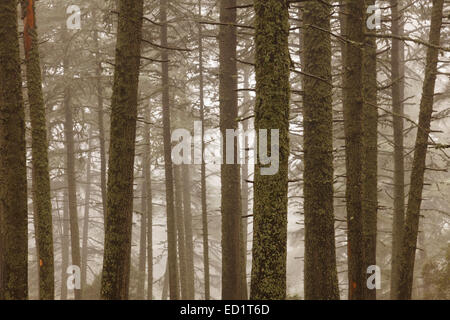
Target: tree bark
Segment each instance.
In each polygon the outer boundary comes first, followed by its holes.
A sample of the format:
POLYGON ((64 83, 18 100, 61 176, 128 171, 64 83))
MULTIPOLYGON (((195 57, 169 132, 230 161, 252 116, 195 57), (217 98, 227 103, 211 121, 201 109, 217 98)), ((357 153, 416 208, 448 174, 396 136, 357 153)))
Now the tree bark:
POLYGON ((188 291, 187 286, 187 266, 186 261, 185 230, 183 208, 183 199, 181 179, 181 169, 180 165, 175 165, 174 168, 175 195, 175 202, 176 220, 178 240, 178 251, 181 292, 181 300, 187 300, 188 291))
POLYGON ((331 38, 330 34, 316 29, 309 26, 319 26, 330 32, 330 15, 331 11, 327 0, 327 4, 314 2, 305 3, 303 14, 304 32, 302 61, 305 73, 312 74, 326 81, 322 81, 308 76, 303 76, 303 85, 304 163, 304 205, 305 227, 305 267, 304 271, 305 291, 305 299, 312 300, 322 299, 326 300, 339 299, 339 294, 336 264, 333 198, 333 140, 331 56, 331 38))
POLYGON ((141 43, 143 4, 143 0, 119 0, 119 18, 117 36, 114 82, 111 106, 111 130, 107 196, 107 203, 105 243, 102 278, 101 295, 103 299, 113 300, 128 299, 130 268, 131 240, 133 201, 133 182, 136 130, 138 89, 141 43))
MULTIPOLYGON (((80 242, 78 221, 76 184, 75 165, 75 147, 73 126, 74 128, 73 116, 71 102, 71 91, 69 86, 64 87, 64 103, 65 123, 64 127, 66 148, 66 162, 67 166, 65 169, 66 181, 68 189, 68 202, 69 210, 70 232, 71 253, 72 257, 72 264, 81 268, 80 242)), ((74 297, 76 301, 81 299, 81 289, 74 288, 74 297)), ((66 78, 68 73, 68 57, 64 57, 64 71, 66 78)))
MULTIPOLYGON (((164 153, 165 173, 166 195, 167 227, 168 252, 170 300, 179 300, 179 287, 177 255, 177 241, 176 222, 174 206, 174 184, 171 154, 171 131, 170 108, 169 85, 169 74, 168 55, 168 51, 163 49, 161 52, 162 68, 162 93, 163 135, 164 153)), ((160 44, 163 47, 167 47, 168 38, 167 35, 167 18, 168 0, 160 0, 160 21, 161 25, 160 44)))
MULTIPOLYGON (((255 23, 255 38, 256 56, 255 60, 256 82, 255 127, 258 136, 261 129, 272 130, 279 129, 279 171, 274 175, 261 175, 262 166, 259 162, 255 165, 254 184, 254 214, 251 286, 250 299, 255 300, 266 299, 279 300, 286 299, 287 222, 288 160, 290 151, 289 140, 290 61, 288 44, 289 24, 288 0, 255 0, 254 5, 256 14, 255 23)), ((267 145, 272 145, 270 139, 267 145)))
MULTIPOLYGON (((199 39, 198 37, 199 59, 199 99, 200 109, 201 131, 201 197, 202 219, 202 229, 203 251, 204 277, 204 300, 210 300, 210 282, 209 259, 208 225, 206 188, 206 169, 204 160, 205 146, 205 141, 204 137, 205 129, 204 92, 203 56, 202 26, 198 23, 199 39)), ((201 0, 198 1, 199 11, 199 17, 202 17, 202 9, 201 0)))
POLYGON ((219 55, 220 69, 219 77, 220 81, 219 89, 220 111, 220 130, 223 138, 222 149, 221 182, 221 203, 222 225, 222 300, 237 300, 241 298, 240 259, 240 225, 241 221, 240 168, 238 162, 238 154, 237 139, 232 136, 233 141, 228 141, 227 130, 237 130, 238 105, 237 86, 237 71, 236 50, 237 42, 236 27, 232 25, 236 23, 236 9, 229 9, 236 6, 236 0, 220 0, 220 9, 219 55), (234 143, 233 155, 228 155, 226 144, 234 143), (227 164, 228 157, 234 160, 233 164, 227 164))
POLYGON ((194 300, 195 296, 194 269, 194 254, 193 239, 192 222, 191 199, 191 178, 190 169, 189 165, 184 164, 181 166, 182 172, 183 198, 183 210, 185 233, 186 266, 186 278, 187 292, 186 298, 189 300, 194 300))
POLYGON ((87 286, 88 253, 89 227, 89 216, 91 193, 91 171, 92 151, 90 150, 92 147, 91 143, 92 133, 92 129, 90 126, 88 136, 89 144, 89 148, 87 161, 86 168, 86 178, 84 210, 83 225, 82 245, 81 264, 81 283, 83 289, 87 286))
POLYGON ((427 52, 425 76, 420 107, 418 129, 416 138, 408 201, 401 251, 400 268, 400 278, 397 298, 402 300, 411 299, 416 248, 420 216, 420 209, 422 201, 422 195, 424 184, 424 176, 426 163, 426 159, 431 123, 431 119, 433 111, 434 95, 437 73, 437 68, 439 56, 439 50, 442 24, 444 0, 433 0, 433 4, 430 29, 429 42, 433 47, 428 47, 427 52))
MULTIPOLYGON (((404 110, 404 87, 405 83, 404 76, 404 43, 397 39, 392 39, 391 62, 392 73, 391 76, 393 82, 392 91, 392 105, 393 119, 394 141, 394 213, 392 233, 391 283, 390 296, 394 301, 397 297, 399 282, 401 241, 404 225, 405 203, 405 194, 404 151, 404 122, 403 118, 404 110)), ((392 22, 391 29, 393 34, 403 36, 403 17, 400 13, 399 6, 399 0, 391 0, 392 12, 391 18, 392 22)))
POLYGON ((27 191, 26 158, 25 125, 25 120, 20 62, 17 15, 17 2, 13 0, 1 1, 0 8, 0 64, 0 183, 0 203, 2 251, 2 281, 0 298, 8 300, 24 300, 28 298, 28 268, 27 191))
MULTIPOLYGON (((363 220, 364 256, 365 260, 364 269, 367 277, 367 269, 369 266, 376 265, 377 222, 378 200, 377 175, 378 171, 378 120, 377 97, 377 49, 376 38, 372 37, 366 37, 363 55, 363 99, 364 99, 362 119, 362 142, 363 146, 362 169, 362 208, 363 220)), ((365 293, 365 299, 370 300, 376 300, 376 289, 369 289, 367 285, 364 285, 365 293)), ((365 0, 365 8, 375 4, 375 0, 365 0)), ((366 15, 366 22, 369 17, 366 15)))
POLYGON ((34 1, 32 0, 21 1, 22 11, 22 18, 24 22, 24 41, 27 87, 27 91, 30 108, 30 115, 32 135, 32 180, 33 210, 36 228, 35 233, 38 257, 39 283, 39 298, 42 300, 54 300, 54 257, 53 248, 52 215, 49 172, 48 161, 48 147, 45 108, 43 99, 41 73, 35 10, 34 1))
POLYGON ((348 286, 349 300, 363 300, 366 285, 364 263, 363 221, 362 210, 362 154, 363 150, 362 141, 362 118, 363 110, 362 65, 363 61, 362 48, 364 41, 364 1, 356 0, 348 0, 346 4, 346 32, 348 40, 345 51, 344 72, 344 120, 346 163, 346 197, 348 233, 348 286))

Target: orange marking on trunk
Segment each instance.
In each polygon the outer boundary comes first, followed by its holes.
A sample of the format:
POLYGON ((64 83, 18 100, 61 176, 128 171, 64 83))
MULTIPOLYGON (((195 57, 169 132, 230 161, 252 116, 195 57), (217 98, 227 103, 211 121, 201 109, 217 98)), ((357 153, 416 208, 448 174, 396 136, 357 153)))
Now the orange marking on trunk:
POLYGON ((29 31, 35 28, 35 20, 34 11, 33 0, 28 0, 28 2, 26 10, 26 15, 24 18, 24 45, 26 57, 31 49, 32 44, 32 40, 29 31))

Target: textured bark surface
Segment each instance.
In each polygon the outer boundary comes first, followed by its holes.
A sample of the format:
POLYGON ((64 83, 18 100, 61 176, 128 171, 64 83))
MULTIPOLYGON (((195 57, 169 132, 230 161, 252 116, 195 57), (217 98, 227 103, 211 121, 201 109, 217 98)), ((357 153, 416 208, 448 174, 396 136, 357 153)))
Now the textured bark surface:
MULTIPOLYGON (((367 268, 373 265, 377 265, 376 260, 378 193, 377 183, 378 151, 378 120, 377 97, 377 51, 376 38, 372 37, 366 37, 363 55, 363 97, 364 99, 362 121, 362 142, 363 146, 362 173, 362 204, 363 224, 364 246, 364 259, 365 257, 364 269, 367 273, 367 268)), ((376 289, 370 289, 364 284, 365 294, 365 299, 372 300, 376 300, 376 289)), ((375 0, 365 0, 366 8, 375 4, 375 0)), ((368 18, 366 15, 366 22, 368 18)), ((369 32, 372 30, 365 30, 369 32)), ((368 277, 366 272, 366 278, 368 277)))
POLYGON ((0 298, 10 300, 23 300, 28 298, 28 279, 27 274, 28 256, 27 223, 27 188, 26 165, 25 120, 20 63, 17 12, 17 2, 13 0, 4 0, 0 4, 0 132, 0 217, 2 249, 1 253, 2 257, 2 281, 0 298))
POLYGON ((102 277, 101 298, 119 300, 128 298, 131 244, 132 213, 133 207, 133 176, 135 148, 138 88, 138 83, 140 60, 143 5, 143 0, 120 0, 118 5, 119 11, 113 93, 111 105, 111 129, 109 167, 108 176, 105 245, 102 277))
MULTIPOLYGON (((391 283, 390 295, 391 299, 396 299, 398 294, 400 259, 401 243, 404 224, 405 204, 405 183, 404 160, 404 89, 405 85, 404 72, 404 42, 392 38, 391 63, 392 72, 391 77, 393 82, 392 91, 392 105, 393 119, 394 141, 394 213, 392 235, 391 283)), ((392 34, 403 36, 403 18, 399 11, 401 7, 400 5, 401 1, 397 0, 391 0, 392 12, 392 24, 391 28, 392 34)))
POLYGON ((440 42, 443 13, 444 0, 433 0, 429 42, 432 46, 428 46, 427 53, 425 75, 421 100, 417 135, 415 144, 413 164, 411 175, 410 188, 407 208, 405 220, 405 227, 402 239, 399 280, 399 285, 397 298, 402 300, 411 299, 412 291, 414 266, 418 233, 424 181, 424 176, 426 164, 426 159, 431 123, 431 119, 433 111, 434 95, 437 73, 437 67, 439 55, 439 48, 440 42))
MULTIPOLYGON (((270 130, 279 129, 279 171, 274 175, 261 175, 261 165, 255 164, 254 187, 254 215, 251 286, 250 299, 254 300, 267 299, 277 300, 286 298, 287 219, 288 164, 289 150, 289 108, 290 90, 289 77, 290 62, 288 44, 289 23, 288 18, 288 2, 284 0, 256 0, 254 4, 256 15, 255 21, 256 77, 255 130, 265 129, 270 130)), ((267 145, 271 145, 270 138, 267 145)))
POLYGON ((37 29, 34 2, 34 0, 21 1, 24 25, 24 42, 25 54, 27 91, 30 111, 30 116, 32 135, 32 185, 33 211, 35 222, 36 246, 38 254, 39 284, 39 298, 43 300, 49 300, 54 299, 54 260, 53 245, 52 222, 52 214, 48 157, 48 146, 45 107, 43 97, 37 29))
MULTIPOLYGON (((177 253, 177 239, 176 222, 174 204, 174 184, 171 154, 171 122, 170 107, 169 84, 169 66, 168 62, 162 62, 162 86, 163 130, 164 152, 165 179, 166 193, 167 230, 168 248, 169 281, 170 295, 170 300, 175 300, 179 299, 179 287, 177 253)), ((161 25, 160 43, 162 47, 167 47, 168 38, 167 33, 167 16, 168 0, 160 0, 160 21, 161 25)), ((168 61, 168 50, 161 50, 161 61, 168 61)))
POLYGON ((305 262, 304 273, 305 299, 311 300, 324 299, 339 299, 339 294, 336 262, 333 199, 333 141, 331 67, 331 38, 329 33, 316 29, 310 26, 319 26, 324 29, 330 31, 330 7, 324 3, 308 2, 304 5, 303 18, 304 30, 302 63, 304 67, 304 72, 319 77, 323 81, 307 76, 303 76, 303 88, 304 92, 303 101, 304 149, 304 205, 305 227, 305 262))
POLYGON ((240 260, 241 256, 240 247, 241 200, 240 189, 240 167, 238 163, 238 147, 237 139, 234 139, 233 155, 228 155, 226 145, 233 142, 227 140, 226 132, 237 128, 238 107, 237 84, 237 71, 236 50, 237 42, 236 27, 231 25, 236 23, 236 9, 228 9, 236 6, 236 0, 220 0, 220 22, 225 25, 220 25, 219 40, 219 57, 220 67, 219 76, 220 82, 219 89, 220 111, 220 131, 224 139, 222 145, 223 164, 221 166, 221 203, 222 225, 222 300, 237 300, 241 298, 240 260), (228 157, 234 159, 234 164, 226 164, 228 157))
POLYGON ((346 197, 348 233, 347 239, 348 243, 348 277, 349 299, 363 299, 366 285, 364 263, 363 223, 361 194, 362 186, 362 116, 363 112, 362 81, 362 45, 364 41, 364 1, 356 0, 349 0, 345 2, 346 8, 346 32, 348 40, 345 51, 344 70, 344 93, 343 97, 346 164, 346 197))

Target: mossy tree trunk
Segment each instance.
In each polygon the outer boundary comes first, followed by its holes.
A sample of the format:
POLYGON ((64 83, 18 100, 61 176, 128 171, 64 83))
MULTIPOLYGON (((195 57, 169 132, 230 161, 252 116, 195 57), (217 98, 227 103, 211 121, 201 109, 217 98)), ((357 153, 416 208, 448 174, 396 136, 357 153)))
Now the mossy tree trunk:
POLYGON ((304 271, 305 291, 305 299, 313 300, 320 299, 339 299, 339 294, 336 261, 334 224, 333 195, 333 136, 331 66, 330 6, 324 3, 308 2, 304 5, 303 17, 304 31, 302 63, 304 67, 304 72, 314 75, 324 80, 303 76, 303 88, 304 92, 303 101, 304 151, 304 205, 305 227, 305 267, 304 271), (321 31, 311 26, 319 26, 327 31, 321 31))
POLYGON ((419 120, 414 152, 413 165, 411 175, 410 188, 407 208, 405 220, 405 227, 402 238, 398 293, 397 298, 402 300, 411 299, 415 258, 420 217, 420 209, 422 201, 422 195, 424 184, 424 175, 426 167, 426 159, 433 109, 436 79, 438 73, 437 68, 439 57, 439 51, 443 14, 444 0, 433 0, 433 4, 429 40, 430 45, 427 50, 427 54, 422 95, 420 106, 419 120))
POLYGON ((48 147, 45 108, 43 99, 41 73, 34 0, 21 1, 22 11, 22 18, 24 22, 24 41, 27 87, 27 91, 30 110, 30 116, 32 132, 32 181, 33 209, 36 231, 36 245, 38 254, 39 284, 39 298, 43 300, 50 300, 54 299, 54 257, 53 248, 52 215, 49 172, 48 161, 48 147))
MULTIPOLYGON (((394 213, 392 235, 391 281, 391 286, 390 295, 391 299, 395 299, 398 292, 400 265, 400 257, 402 234, 404 226, 405 202, 405 184, 404 161, 404 121, 403 117, 404 109, 404 87, 405 83, 404 74, 404 43, 397 39, 392 39, 391 60, 391 77, 393 82, 392 89, 392 102, 394 142, 394 213)), ((400 13, 400 0, 391 0, 390 3, 392 7, 391 21, 391 28, 392 34, 403 36, 403 17, 400 13)))
POLYGON ((227 130, 237 130, 238 105, 237 86, 237 65, 236 54, 237 40, 236 27, 232 25, 236 23, 236 9, 230 9, 236 6, 236 0, 220 0, 220 17, 219 50, 220 72, 219 70, 220 129, 223 139, 222 147, 221 184, 222 242, 222 300, 237 300, 241 298, 241 268, 240 259, 241 255, 240 248, 241 199, 240 190, 240 167, 238 163, 238 138, 229 137, 235 141, 232 151, 228 150, 226 145, 234 142, 228 141, 227 130), (234 162, 228 164, 227 158, 232 158, 234 162), (228 151, 233 153, 229 156, 228 151))
POLYGON ((108 176, 105 244, 101 288, 101 298, 119 300, 128 298, 130 267, 132 219, 133 203, 133 182, 136 129, 139 71, 140 63, 141 41, 143 6, 143 0, 120 0, 118 4, 119 12, 113 92, 111 106, 111 129, 109 167, 108 176))
MULTIPOLYGON (((376 38, 372 37, 366 37, 363 55, 363 95, 364 101, 362 119, 362 141, 363 145, 362 174, 362 205, 363 223, 365 272, 369 266, 376 265, 377 219, 378 205, 377 170, 378 162, 378 120, 377 97, 377 49, 376 38)), ((364 285, 365 293, 365 299, 372 300, 376 300, 376 289, 369 289, 367 285, 364 285)), ((375 4, 375 0, 365 0, 365 8, 375 4)), ((372 30, 366 30, 368 33, 372 30)))
POLYGON ((2 250, 0 254, 2 255, 2 281, 0 298, 10 300, 24 300, 28 298, 28 253, 27 188, 26 160, 25 124, 24 106, 22 92, 17 14, 17 0, 5 0, 0 3, 0 98, 0 214, 2 250))
POLYGON ((366 285, 365 277, 364 262, 363 224, 362 207, 362 154, 363 150, 362 139, 363 92, 362 84, 363 52, 362 47, 365 39, 364 34, 365 13, 364 8, 364 1, 356 0, 349 0, 345 2, 346 8, 346 32, 348 40, 345 50, 344 73, 344 92, 343 97, 346 164, 346 203, 347 209, 348 273, 348 291, 350 300, 354 299, 359 300, 363 299, 366 285))
MULTIPOLYGON (((290 62, 288 46, 289 23, 288 0, 255 0, 254 4, 256 15, 255 19, 256 77, 255 128, 258 135, 260 129, 279 130, 279 171, 274 175, 261 175, 262 164, 256 163, 254 177, 254 214, 251 286, 250 299, 254 300, 267 299, 286 299, 287 222, 288 160, 290 151, 289 140, 289 111, 290 89, 289 79, 290 69, 290 62)), ((269 139, 268 146, 272 145, 269 139)))

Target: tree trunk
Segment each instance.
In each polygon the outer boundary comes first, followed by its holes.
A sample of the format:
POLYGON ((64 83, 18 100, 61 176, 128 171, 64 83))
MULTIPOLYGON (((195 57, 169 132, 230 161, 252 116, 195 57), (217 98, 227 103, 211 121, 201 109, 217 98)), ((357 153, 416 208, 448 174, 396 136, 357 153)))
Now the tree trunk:
MULTIPOLYGON (((147 207, 146 209, 147 201, 146 197, 147 195, 147 188, 145 179, 145 175, 141 187, 141 214, 140 229, 139 252, 138 279, 137 286, 137 300, 144 300, 145 283, 146 261, 146 246, 147 220, 147 207)), ((143 171, 144 169, 145 161, 143 160, 143 171)), ((146 156, 143 154, 143 158, 146 156)))
MULTIPOLYGON (((363 55, 363 97, 364 101, 362 119, 362 142, 363 146, 362 171, 362 207, 363 217, 364 251, 365 262, 364 267, 367 276, 367 269, 369 266, 376 265, 377 217, 378 206, 377 169, 378 163, 377 159, 378 155, 378 120, 377 97, 377 49, 376 38, 372 37, 366 37, 363 55)), ((364 285, 365 293, 365 299, 370 300, 376 300, 376 289, 369 289, 367 285, 364 285)), ((375 0, 366 0, 365 4, 366 8, 371 5, 375 5, 375 0)), ((366 22, 368 18, 366 15, 366 22)))
POLYGON ((149 124, 150 120, 150 114, 151 110, 149 105, 147 112, 147 116, 146 118, 147 122, 144 126, 144 142, 145 146, 144 153, 144 159, 143 170, 146 187, 146 210, 145 214, 147 219, 147 263, 148 267, 147 284, 147 299, 152 301, 153 297, 153 234, 152 230, 153 218, 152 216, 153 212, 152 193, 151 170, 151 153, 150 130, 149 124))
POLYGON ((106 220, 105 216, 107 199, 106 170, 106 159, 105 140, 104 117, 103 96, 103 92, 101 80, 102 74, 102 68, 101 64, 100 51, 98 43, 98 33, 96 29, 94 32, 94 39, 96 51, 96 84, 97 96, 98 118, 99 139, 100 153, 100 178, 101 186, 102 208, 105 222, 106 220))
POLYGON ((339 299, 339 294, 336 264, 333 201, 333 140, 331 54, 330 16, 331 10, 328 4, 312 2, 305 3, 303 14, 304 32, 303 60, 304 72, 311 74, 324 80, 303 76, 303 87, 304 93, 303 102, 304 148, 304 205, 305 227, 305 267, 304 271, 305 291, 305 299, 312 300, 322 299, 326 300, 339 299), (311 27, 309 25, 318 26, 328 31, 327 33, 311 27))
MULTIPOLYGON (((247 266, 248 235, 248 225, 249 205, 249 190, 248 185, 249 175, 248 152, 249 146, 248 139, 244 138, 243 144, 244 156, 242 168, 241 187, 242 207, 241 230, 241 291, 242 293, 241 300, 248 300, 247 266)), ((250 110, 250 96, 248 91, 244 92, 243 105, 242 104, 243 111, 241 115, 243 118, 247 117, 250 110)), ((250 73, 246 68, 244 71, 244 88, 249 88, 249 79, 250 73)), ((243 132, 246 133, 249 127, 248 120, 243 121, 243 132)))
POLYGON ((67 190, 65 190, 63 197, 63 213, 62 224, 61 247, 61 293, 60 300, 67 300, 67 276, 66 272, 69 265, 69 216, 68 195, 67 190))
MULTIPOLYGON (((78 221, 77 206, 76 181, 75 168, 75 151, 74 132, 73 130, 74 126, 71 102, 71 91, 69 86, 66 86, 64 90, 64 101, 65 123, 64 127, 66 147, 66 181, 68 189, 68 198, 70 227, 70 236, 72 260, 72 265, 81 267, 80 242, 78 221)), ((81 289, 74 288, 74 296, 75 300, 81 300, 81 289)), ((68 70, 68 58, 64 56, 64 73, 67 78, 68 70)))
POLYGON ((348 0, 346 4, 346 31, 348 40, 345 51, 344 74, 344 120, 346 163, 346 197, 348 233, 348 284, 349 300, 363 300, 366 286, 364 264, 363 224, 361 191, 362 187, 362 116, 363 112, 362 83, 362 45, 365 39, 364 34, 364 2, 359 0, 348 0))
POLYGON ((238 154, 237 139, 231 136, 228 142, 227 130, 235 130, 237 126, 238 109, 237 84, 237 72, 236 49, 237 44, 236 27, 231 24, 236 24, 236 9, 229 9, 236 6, 236 0, 220 0, 220 27, 219 38, 220 84, 219 89, 220 111, 220 131, 224 139, 222 145, 221 186, 222 241, 222 300, 237 300, 241 298, 240 259, 240 226, 241 220, 240 170, 238 162, 238 154), (228 154, 226 144, 234 144, 231 155, 228 154), (233 159, 233 164, 228 162, 228 158, 233 159))
MULTIPOLYGON (((166 199, 167 221, 168 256, 169 274, 170 300, 179 300, 179 288, 177 271, 178 267, 177 258, 177 241, 176 222, 174 206, 174 189, 173 172, 171 154, 171 132, 170 109, 169 84, 169 75, 168 54, 168 50, 161 50, 162 70, 162 87, 163 131, 164 156, 165 170, 166 199)), ((160 0, 160 21, 161 25, 160 43, 162 47, 167 47, 168 38, 167 33, 167 16, 168 0, 160 0)))
MULTIPOLYGON (((204 160, 205 146, 204 135, 205 131, 204 100, 204 85, 203 62, 203 52, 202 29, 201 24, 198 24, 199 36, 198 44, 199 50, 199 85, 200 95, 199 99, 200 109, 201 131, 201 196, 202 218, 202 228, 203 250, 204 276, 204 300, 210 300, 210 282, 209 259, 208 225, 207 208, 206 185, 206 169, 204 160)), ((202 17, 202 11, 201 0, 198 1, 199 9, 199 17, 202 17)))
MULTIPOLYGON (((256 73, 255 129, 259 140, 260 129, 273 130, 279 130, 279 171, 273 175, 261 175, 263 165, 258 162, 255 166, 254 183, 254 203, 253 252, 250 299, 254 300, 267 299, 286 299, 287 224, 288 160, 290 151, 289 140, 290 60, 288 44, 289 24, 288 2, 284 0, 255 0, 254 4, 256 15, 255 23, 256 73)), ((270 139, 267 145, 272 145, 270 139)))
POLYGON ((24 42, 26 69, 27 87, 28 99, 30 107, 30 116, 32 132, 32 179, 33 209, 34 217, 36 221, 35 225, 36 245, 38 254, 39 284, 39 298, 42 300, 54 300, 54 259, 53 248, 52 215, 49 172, 48 161, 48 147, 45 108, 43 99, 41 74, 35 11, 34 2, 31 0, 21 1, 22 9, 22 18, 24 22, 24 42))
POLYGON ((111 130, 107 196, 107 203, 105 245, 102 277, 101 294, 102 298, 111 300, 128 299, 130 268, 131 240, 133 204, 133 182, 136 130, 138 87, 140 60, 142 26, 143 0, 119 0, 119 18, 117 36, 114 82, 111 106, 111 130))
POLYGON ((89 148, 87 161, 86 168, 86 177, 85 196, 83 224, 82 246, 81 263, 81 283, 83 289, 87 286, 88 253, 89 226, 89 216, 91 193, 91 171, 92 151, 90 150, 92 147, 91 142, 92 134, 92 130, 90 126, 88 135, 89 143, 89 148))
POLYGON ((429 42, 432 46, 428 47, 427 52, 425 76, 421 101, 420 108, 418 128, 414 151, 414 155, 407 209, 401 250, 400 271, 400 278, 397 298, 402 300, 411 299, 416 248, 420 216, 420 210, 422 199, 422 193, 424 185, 424 176, 426 164, 426 159, 433 109, 434 95, 437 72, 441 31, 443 16, 443 10, 444 0, 433 0, 429 42))
POLYGON ((175 193, 175 202, 176 220, 178 240, 179 271, 180 273, 181 297, 182 301, 187 299, 187 272, 185 238, 185 231, 183 210, 183 206, 181 178, 181 168, 179 164, 174 167, 175 193))
MULTIPOLYGON (((392 102, 394 141, 394 211, 392 234, 391 282, 390 299, 397 299, 399 280, 400 257, 402 234, 404 226, 405 201, 404 146, 404 122, 403 118, 404 108, 404 87, 405 83, 404 74, 404 43, 396 39, 392 39, 391 62, 391 67, 392 71, 391 76, 393 82, 392 91, 392 102)), ((392 34, 403 36, 403 17, 399 11, 399 0, 391 0, 392 12, 392 23, 391 28, 392 34)))
POLYGON ((25 120, 20 63, 17 15, 17 2, 13 0, 1 1, 0 8, 0 64, 0 160, 0 210, 2 229, 2 290, 0 298, 10 300, 24 300, 28 298, 28 269, 27 198, 26 153, 25 132, 25 120))
POLYGON ((183 164, 181 167, 182 171, 183 199, 183 212, 184 216, 185 238, 186 262, 186 276, 187 294, 186 298, 189 300, 194 300, 195 296, 194 268, 194 257, 193 238, 192 223, 191 200, 191 178, 190 169, 189 165, 183 164))

